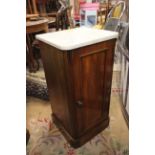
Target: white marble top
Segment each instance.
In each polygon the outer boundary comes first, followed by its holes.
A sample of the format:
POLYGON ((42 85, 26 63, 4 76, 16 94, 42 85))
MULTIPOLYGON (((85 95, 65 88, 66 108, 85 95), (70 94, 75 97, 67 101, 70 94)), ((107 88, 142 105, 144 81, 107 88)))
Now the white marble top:
POLYGON ((41 41, 46 43, 57 48, 61 50, 70 50, 82 47, 100 42, 116 38, 118 37, 118 33, 116 32, 109 31, 105 30, 101 30, 93 28, 81 27, 79 28, 77 28, 60 31, 47 33, 43 34, 36 35, 36 38, 41 41))

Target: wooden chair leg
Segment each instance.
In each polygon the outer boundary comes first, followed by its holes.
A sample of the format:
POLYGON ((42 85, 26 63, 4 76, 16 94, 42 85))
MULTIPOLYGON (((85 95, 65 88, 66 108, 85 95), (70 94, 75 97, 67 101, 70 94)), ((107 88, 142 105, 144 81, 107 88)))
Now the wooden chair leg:
POLYGON ((27 146, 30 136, 30 134, 28 129, 26 129, 26 144, 27 146))
POLYGON ((28 34, 26 35, 27 47, 28 61, 29 65, 28 63, 30 72, 36 72, 37 68, 36 69, 35 61, 33 55, 32 47, 30 38, 28 34))

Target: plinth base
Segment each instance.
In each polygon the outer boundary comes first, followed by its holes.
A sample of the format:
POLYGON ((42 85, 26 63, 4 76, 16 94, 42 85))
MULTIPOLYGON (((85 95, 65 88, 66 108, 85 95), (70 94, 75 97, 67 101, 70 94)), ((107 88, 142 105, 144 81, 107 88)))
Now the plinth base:
POLYGON ((53 121, 63 135, 68 142, 73 148, 77 148, 88 142, 90 140, 95 136, 98 134, 107 127, 108 127, 109 123, 109 118, 105 119, 95 126, 87 131, 86 133, 81 136, 77 138, 72 137, 64 127, 59 120, 53 113, 52 116, 53 121))

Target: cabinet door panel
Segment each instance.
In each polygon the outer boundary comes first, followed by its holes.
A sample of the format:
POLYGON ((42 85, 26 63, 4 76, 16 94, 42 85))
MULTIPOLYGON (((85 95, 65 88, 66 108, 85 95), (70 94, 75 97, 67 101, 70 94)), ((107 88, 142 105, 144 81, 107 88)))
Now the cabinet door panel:
POLYGON ((78 51, 73 53, 72 55, 73 67, 72 65, 73 71, 74 95, 76 107, 77 127, 78 133, 82 134, 85 131, 89 129, 99 122, 106 118, 108 114, 107 110, 110 107, 106 104, 109 104, 109 96, 108 98, 105 96, 109 95, 110 97, 111 84, 111 80, 110 83, 111 78, 113 59, 113 52, 107 47, 108 48, 104 48, 96 50, 85 49, 84 51, 78 51))
POLYGON ((87 123, 89 122, 90 124, 90 119, 92 124, 94 124, 97 120, 101 118, 102 114, 102 104, 104 101, 103 95, 103 91, 104 85, 103 86, 104 76, 104 69, 105 55, 104 51, 101 51, 95 54, 91 54, 85 55, 80 57, 81 73, 81 94, 83 105, 84 114, 85 118, 84 117, 85 125, 86 126, 90 125, 87 123))

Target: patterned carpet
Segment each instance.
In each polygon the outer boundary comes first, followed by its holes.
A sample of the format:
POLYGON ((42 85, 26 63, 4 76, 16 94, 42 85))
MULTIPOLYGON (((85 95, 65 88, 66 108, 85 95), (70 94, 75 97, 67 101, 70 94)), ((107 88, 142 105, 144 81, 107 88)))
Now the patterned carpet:
POLYGON ((47 89, 44 72, 42 68, 36 73, 31 73, 27 72, 27 91, 26 89, 27 95, 27 119, 26 126, 30 133, 30 139, 26 149, 27 155, 128 155, 129 153, 128 133, 128 128, 122 115, 118 93, 119 93, 119 74, 115 72, 113 74, 112 93, 111 97, 110 114, 110 124, 108 128, 107 128, 87 143, 81 147, 77 149, 72 148, 66 141, 62 135, 53 123, 50 116, 52 112, 50 104, 48 100, 47 89))
POLYGON ((45 77, 44 71, 42 65, 41 60, 40 62, 40 66, 41 64, 39 71, 38 71, 35 73, 30 73, 28 69, 27 68, 26 77, 26 94, 27 96, 31 96, 46 100, 48 100, 48 91, 46 82, 45 77))

